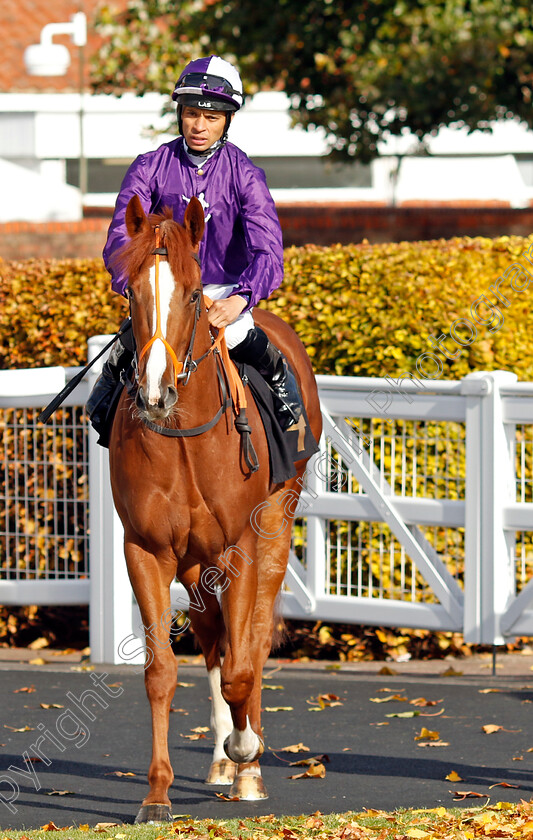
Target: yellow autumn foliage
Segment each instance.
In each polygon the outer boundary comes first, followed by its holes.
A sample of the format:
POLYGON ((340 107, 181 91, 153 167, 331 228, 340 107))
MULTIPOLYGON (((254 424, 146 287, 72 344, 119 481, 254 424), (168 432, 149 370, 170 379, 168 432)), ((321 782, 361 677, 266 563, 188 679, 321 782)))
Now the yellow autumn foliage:
MULTIPOLYGON (((490 290, 506 272, 511 272, 499 285, 501 322, 497 329, 477 323, 477 338, 453 360, 444 361, 443 378, 458 379, 473 370, 509 369, 523 380, 533 380, 533 310, 529 303, 529 288, 516 291, 510 284, 520 287, 511 267, 519 263, 533 275, 533 235, 528 238, 507 235, 495 239, 466 237, 426 242, 293 247, 285 250, 285 279, 281 288, 262 306, 280 315, 294 327, 311 355, 316 372, 343 375, 384 376, 415 370, 416 359, 430 350, 429 335, 449 334, 453 323, 463 318, 475 323, 471 312, 472 304, 483 295, 494 304, 499 304, 495 292, 490 290)), ((127 310, 124 299, 110 291, 109 278, 101 260, 65 260, 0 261, 0 305, 3 315, 0 325, 0 368, 82 364, 86 358, 88 336, 115 331, 127 310)), ((456 326, 457 334, 468 340, 468 328, 456 326)), ((487 321, 487 306, 476 311, 487 321)))

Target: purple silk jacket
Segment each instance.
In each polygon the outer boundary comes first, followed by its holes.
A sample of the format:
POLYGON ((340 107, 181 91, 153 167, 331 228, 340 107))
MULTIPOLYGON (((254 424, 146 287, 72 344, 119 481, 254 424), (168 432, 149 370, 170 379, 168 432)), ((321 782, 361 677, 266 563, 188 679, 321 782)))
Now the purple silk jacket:
POLYGON ((283 250, 281 230, 274 203, 267 186, 263 170, 254 165, 244 152, 228 142, 201 166, 204 175, 198 175, 198 167, 191 162, 185 151, 183 137, 179 138, 137 157, 128 170, 121 186, 103 254, 106 267, 111 274, 113 290, 124 295, 128 279, 114 263, 115 254, 130 240, 125 225, 125 211, 131 196, 137 194, 146 213, 159 213, 165 205, 171 207, 176 221, 181 223, 190 197, 197 196, 204 208, 206 226, 200 249, 203 284, 235 285, 234 294, 242 294, 249 299, 248 309, 265 299, 281 284, 283 277, 283 250))

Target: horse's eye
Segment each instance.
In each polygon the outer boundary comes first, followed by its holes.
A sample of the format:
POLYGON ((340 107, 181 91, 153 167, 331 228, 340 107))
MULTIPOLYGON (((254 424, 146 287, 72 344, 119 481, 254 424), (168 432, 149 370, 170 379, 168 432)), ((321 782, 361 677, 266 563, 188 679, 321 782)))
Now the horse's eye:
POLYGON ((191 294, 190 301, 191 303, 195 303, 199 300, 201 293, 202 292, 198 289, 191 294))

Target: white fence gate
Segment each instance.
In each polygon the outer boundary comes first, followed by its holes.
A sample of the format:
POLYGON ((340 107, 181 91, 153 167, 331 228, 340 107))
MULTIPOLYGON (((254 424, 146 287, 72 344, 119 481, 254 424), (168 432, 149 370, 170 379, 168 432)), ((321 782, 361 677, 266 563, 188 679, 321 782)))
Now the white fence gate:
MULTIPOLYGON (((294 534, 294 545, 282 595, 282 611, 286 617, 381 625, 461 631, 470 643, 500 644, 508 637, 533 634, 533 444, 533 383, 518 383, 513 373, 473 373, 459 381, 416 382, 403 380, 318 376, 324 423, 321 450, 308 468, 294 534)), ((36 421, 39 411, 77 370, 0 371, 0 411, 4 453, 0 531, 0 604, 89 604, 92 658, 94 662, 142 662, 142 630, 124 565, 121 525, 113 508, 109 484, 107 451, 97 445, 82 408, 99 368, 95 365, 88 382, 82 383, 45 428, 36 421)), ((175 583, 172 594, 175 609, 187 608, 185 589, 175 583)), ((100 336, 90 340, 90 357, 94 356, 109 337, 100 336)))

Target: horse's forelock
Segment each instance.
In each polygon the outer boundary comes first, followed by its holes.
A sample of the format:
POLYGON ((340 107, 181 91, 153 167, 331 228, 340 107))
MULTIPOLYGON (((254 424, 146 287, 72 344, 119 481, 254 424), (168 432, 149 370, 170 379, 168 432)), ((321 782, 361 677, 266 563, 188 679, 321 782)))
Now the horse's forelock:
POLYGON ((160 229, 160 243, 162 247, 166 247, 168 252, 168 260, 176 280, 181 280, 187 286, 192 279, 191 273, 187 268, 187 261, 191 253, 191 247, 186 230, 183 226, 173 220, 172 209, 166 206, 161 214, 151 214, 148 218, 151 226, 137 235, 118 253, 117 264, 131 277, 137 277, 147 259, 151 257, 155 244, 154 226, 159 225, 160 229))

